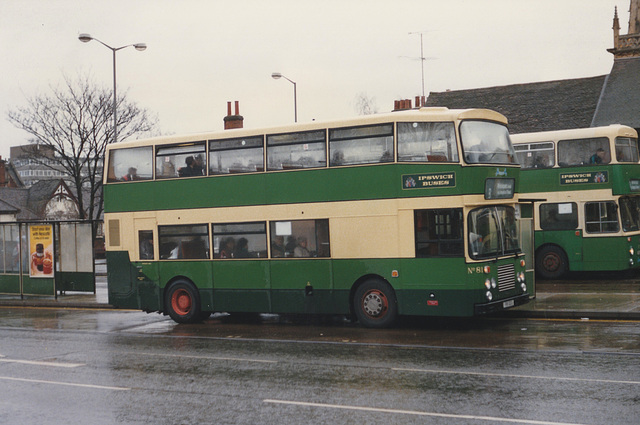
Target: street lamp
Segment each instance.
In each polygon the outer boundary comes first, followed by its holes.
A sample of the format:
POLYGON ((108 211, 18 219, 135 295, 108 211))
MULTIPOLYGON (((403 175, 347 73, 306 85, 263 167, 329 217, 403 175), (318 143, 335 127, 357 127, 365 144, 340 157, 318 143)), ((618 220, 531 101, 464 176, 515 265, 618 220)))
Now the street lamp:
POLYGON ((283 78, 292 83, 294 88, 294 121, 297 122, 297 99, 296 86, 296 82, 293 81, 280 73, 276 72, 275 72, 271 74, 272 78, 277 79, 283 78))
POLYGON ((117 142, 117 107, 116 84, 116 52, 127 47, 133 46, 136 50, 140 51, 144 51, 147 47, 145 43, 141 43, 131 44, 115 48, 110 46, 98 39, 91 36, 91 34, 81 33, 78 38, 81 42, 86 43, 94 40, 98 42, 109 49, 113 52, 113 122, 114 142, 117 142))

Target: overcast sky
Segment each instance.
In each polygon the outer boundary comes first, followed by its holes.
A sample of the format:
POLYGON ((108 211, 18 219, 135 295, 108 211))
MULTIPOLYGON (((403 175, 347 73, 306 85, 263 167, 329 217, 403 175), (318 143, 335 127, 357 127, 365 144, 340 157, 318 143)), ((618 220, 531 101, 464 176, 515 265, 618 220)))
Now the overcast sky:
POLYGON ((50 86, 60 86, 65 76, 91 75, 97 84, 112 88, 112 52, 95 41, 84 44, 78 40, 79 33, 88 33, 114 47, 145 41, 149 48, 142 53, 130 47, 117 52, 118 93, 128 92, 128 98, 158 116, 161 133, 178 134, 222 130, 227 101, 239 101, 245 128, 272 126, 293 122, 293 85, 284 79, 272 80, 271 72, 280 72, 297 83, 298 122, 356 116, 354 105, 358 93, 373 98, 380 112, 392 110, 394 100, 421 95, 420 36, 409 32, 423 32, 426 92, 442 91, 595 76, 609 73, 614 57, 605 50, 613 45, 612 26, 614 6, 618 6, 622 34, 627 34, 629 0, 181 0, 0 0, 0 155, 8 159, 10 146, 28 143, 28 134, 15 128, 5 119, 8 110, 25 104, 25 98, 48 91, 50 86))

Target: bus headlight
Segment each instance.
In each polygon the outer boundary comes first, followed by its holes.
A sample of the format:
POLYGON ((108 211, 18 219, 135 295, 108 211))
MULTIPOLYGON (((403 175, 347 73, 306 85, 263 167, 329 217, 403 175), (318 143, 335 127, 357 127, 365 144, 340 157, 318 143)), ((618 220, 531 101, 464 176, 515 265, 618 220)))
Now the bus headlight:
POLYGON ((491 287, 495 289, 497 286, 497 284, 495 278, 492 278, 491 281, 491 287))
POLYGON ((521 272, 517 274, 517 279, 519 283, 524 283, 525 281, 525 276, 524 272, 521 272))
POLYGON ((630 247, 629 250, 630 255, 633 256, 635 252, 633 247, 630 247))
POLYGON ((492 301, 493 296, 491 292, 489 291, 487 291, 486 294, 485 294, 488 301, 492 301))
POLYGON ((485 285, 486 289, 491 289, 491 281, 487 278, 485 281, 485 285))
POLYGON ((527 287, 526 283, 522 282, 521 284, 521 288, 523 292, 526 292, 527 291, 527 287))
POLYGON ((635 260, 631 259, 629 261, 630 266, 633 266, 634 265, 634 261, 635 260))

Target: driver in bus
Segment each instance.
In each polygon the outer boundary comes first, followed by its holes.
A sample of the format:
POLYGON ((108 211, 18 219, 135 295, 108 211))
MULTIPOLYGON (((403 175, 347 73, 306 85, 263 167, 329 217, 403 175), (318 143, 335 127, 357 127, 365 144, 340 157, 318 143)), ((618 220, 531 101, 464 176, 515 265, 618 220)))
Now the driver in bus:
POLYGON ((591 156, 590 159, 590 164, 599 164, 603 163, 606 154, 603 148, 597 148, 596 153, 591 156))

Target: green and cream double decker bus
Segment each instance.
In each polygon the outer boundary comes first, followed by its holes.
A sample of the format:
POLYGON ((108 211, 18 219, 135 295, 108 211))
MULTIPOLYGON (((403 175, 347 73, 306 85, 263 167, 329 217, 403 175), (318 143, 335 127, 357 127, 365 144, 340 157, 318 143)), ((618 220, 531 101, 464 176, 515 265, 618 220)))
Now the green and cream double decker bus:
POLYGON ((537 273, 546 278, 558 278, 568 271, 609 271, 635 269, 640 263, 640 167, 638 154, 637 133, 633 128, 621 125, 511 135, 522 169, 520 184, 521 196, 540 200, 535 205, 535 261, 537 273))
POLYGON ((163 312, 179 323, 204 320, 211 312, 351 315, 368 327, 388 327, 398 315, 475 316, 519 305, 529 300, 524 274, 524 259, 517 232, 517 182, 520 171, 507 130, 505 117, 490 110, 451 110, 444 108, 425 108, 324 123, 315 122, 262 130, 238 129, 214 133, 117 143, 108 147, 104 181, 105 215, 109 302, 116 307, 163 312))

